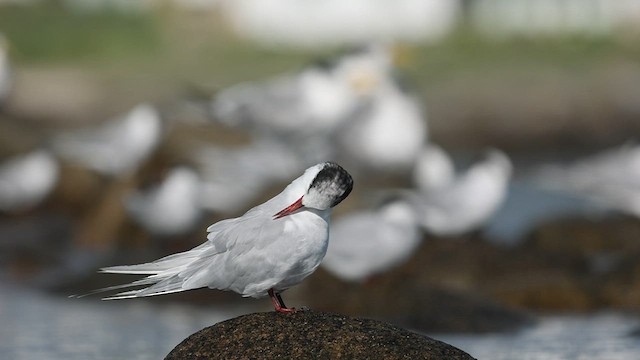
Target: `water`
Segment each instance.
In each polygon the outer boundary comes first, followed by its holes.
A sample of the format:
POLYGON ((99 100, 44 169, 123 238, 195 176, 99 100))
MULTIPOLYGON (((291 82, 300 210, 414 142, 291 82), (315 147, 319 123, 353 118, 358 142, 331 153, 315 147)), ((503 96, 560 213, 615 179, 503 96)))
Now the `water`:
POLYGON ((598 313, 590 315, 572 315, 543 317, 537 326, 516 334, 460 335, 437 335, 433 337, 462 349, 479 359, 505 360, 509 359, 528 360, 619 360, 640 359, 640 337, 630 336, 630 332, 640 326, 640 317, 616 313, 598 313))
MULTIPOLYGON (((247 309, 237 308, 224 309, 215 303, 211 309, 196 308, 184 305, 159 304, 136 300, 113 302, 101 302, 94 299, 70 299, 55 297, 32 291, 0 284, 0 359, 7 359, 161 359, 186 337, 208 325, 252 311, 247 309)), ((512 335, 432 335, 436 338, 463 349, 478 359, 520 359, 524 360, 543 359, 587 359, 610 360, 640 358, 640 338, 627 336, 635 327, 640 326, 640 318, 616 313, 601 313, 588 316, 556 316, 542 318, 538 326, 512 335)))
POLYGON ((150 303, 145 301, 102 302, 95 299, 71 299, 47 296, 43 294, 12 287, 0 286, 0 359, 7 359, 154 359, 162 359, 178 344, 189 335, 205 327, 241 314, 241 309, 217 310, 207 310, 181 305, 171 305, 150 303))

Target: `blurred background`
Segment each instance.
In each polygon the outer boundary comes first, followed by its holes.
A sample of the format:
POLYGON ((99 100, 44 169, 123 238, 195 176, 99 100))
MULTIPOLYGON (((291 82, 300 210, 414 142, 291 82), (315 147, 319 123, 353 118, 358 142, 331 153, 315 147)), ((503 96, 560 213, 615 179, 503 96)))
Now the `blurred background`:
POLYGON ((629 359, 640 353, 640 148, 635 141, 640 130, 640 0, 315 0, 0 0, 0 356, 9 359, 160 358, 192 332, 242 313, 270 310, 269 300, 242 299, 237 294, 207 290, 119 302, 100 302, 100 294, 79 299, 67 296, 133 280, 126 276, 95 273, 100 267, 145 262, 201 244, 206 238, 207 225, 240 214, 278 193, 309 166, 328 159, 339 162, 355 177, 354 193, 334 210, 329 252, 319 271, 285 294, 287 305, 387 320, 448 342, 481 359, 629 359))

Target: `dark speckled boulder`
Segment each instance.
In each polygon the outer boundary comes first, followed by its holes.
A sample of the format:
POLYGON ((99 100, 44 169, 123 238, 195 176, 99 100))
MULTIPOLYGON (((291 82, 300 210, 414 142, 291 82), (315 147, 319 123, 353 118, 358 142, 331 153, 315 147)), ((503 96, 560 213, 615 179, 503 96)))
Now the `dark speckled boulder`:
POLYGON ((166 360, 186 359, 358 359, 473 359, 469 354, 442 342, 379 321, 352 317, 308 310, 289 314, 280 314, 275 312, 257 313, 242 316, 222 322, 204 329, 190 336, 172 350, 166 360))

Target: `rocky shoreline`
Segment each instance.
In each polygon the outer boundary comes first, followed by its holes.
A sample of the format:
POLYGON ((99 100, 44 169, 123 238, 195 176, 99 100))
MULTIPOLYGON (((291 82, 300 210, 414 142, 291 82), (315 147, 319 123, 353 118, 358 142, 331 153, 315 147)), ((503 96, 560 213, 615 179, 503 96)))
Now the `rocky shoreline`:
MULTIPOLYGON (((535 323, 536 313, 583 312, 610 309, 625 311, 639 311, 637 287, 640 281, 635 260, 640 253, 636 234, 640 234, 640 223, 630 217, 612 216, 597 220, 577 218, 558 220, 539 226, 520 246, 504 247, 475 236, 453 239, 425 238, 423 244, 408 262, 389 272, 372 278, 360 285, 342 282, 320 269, 300 285, 289 290, 285 295, 288 305, 307 306, 313 309, 379 319, 419 331, 480 333, 501 331, 510 332, 535 323)), ((0 223, 1 238, 20 240, 17 246, 14 241, 0 242, 3 255, 0 259, 5 278, 65 295, 81 293, 120 281, 95 273, 95 269, 115 263, 131 263, 148 260, 179 249, 157 249, 150 255, 144 244, 109 250, 78 249, 70 242, 71 224, 62 217, 38 218, 32 214, 0 223)), ((184 302, 209 306, 232 302, 238 299, 236 294, 205 289, 150 300, 160 302, 184 302)), ((269 302, 245 300, 248 305, 266 309, 269 302)))
MULTIPOLYGON (((299 286, 287 292, 287 298, 315 309, 378 318, 408 327, 425 331, 458 331, 471 332, 510 331, 533 323, 536 312, 594 311, 600 308, 640 312, 640 269, 636 260, 640 252, 640 223, 637 219, 615 215, 596 219, 581 217, 559 219, 537 226, 522 244, 511 247, 499 246, 477 235, 442 239, 426 236, 421 247, 406 264, 364 284, 346 284, 319 271, 299 286)), ((60 182, 49 199, 38 208, 16 214, 3 214, 0 218, 0 266, 3 278, 67 295, 109 285, 109 279, 93 274, 98 267, 116 264, 141 262, 191 248, 202 242, 206 226, 222 218, 239 214, 209 214, 194 232, 172 239, 156 239, 127 220, 122 203, 123 195, 159 176, 171 163, 180 161, 185 144, 195 139, 235 146, 248 141, 248 135, 225 128, 199 126, 192 112, 177 108, 166 114, 175 122, 172 132, 144 167, 132 178, 108 179, 81 168, 62 164, 60 182)), ((638 109, 612 106, 620 99, 607 98, 601 113, 614 122, 605 124, 610 131, 603 135, 599 131, 606 121, 578 116, 594 102, 588 96, 579 97, 578 114, 571 113, 563 107, 557 116, 563 118, 541 133, 529 132, 530 127, 554 116, 527 111, 521 117, 522 109, 540 108, 536 96, 522 97, 514 93, 526 106, 511 106, 499 114, 478 112, 476 108, 493 109, 511 91, 507 84, 494 84, 494 91, 486 93, 464 92, 457 88, 468 81, 459 81, 427 99, 433 118, 429 120, 434 140, 455 147, 457 138, 467 144, 461 148, 498 144, 508 151, 526 151, 512 142, 534 146, 536 151, 546 151, 540 142, 543 137, 555 144, 587 143, 602 146, 637 128, 638 123, 627 121, 638 109), (463 109, 452 105, 454 99, 476 98, 463 109), (502 122, 512 118, 518 121, 503 129, 502 122), (494 142, 497 138, 510 139, 511 143, 494 142)), ((26 69, 18 73, 21 86, 1 117, 0 155, 8 157, 41 143, 52 133, 105 118, 140 100, 131 98, 119 88, 101 87, 101 82, 84 73, 26 69), (65 88, 74 89, 62 99, 51 96, 59 87, 44 88, 38 97, 31 98, 32 89, 61 80, 65 88), (103 98, 110 98, 108 109, 99 107, 103 98)), ((152 301, 184 301, 193 303, 232 302, 237 296, 212 290, 152 301)), ((638 92, 619 90, 617 81, 607 82, 608 66, 593 82, 606 82, 618 94, 631 96, 625 107, 638 103, 631 101, 638 92)), ((169 105, 176 93, 143 97, 169 105)), ((638 75, 635 66, 620 73, 638 75)))

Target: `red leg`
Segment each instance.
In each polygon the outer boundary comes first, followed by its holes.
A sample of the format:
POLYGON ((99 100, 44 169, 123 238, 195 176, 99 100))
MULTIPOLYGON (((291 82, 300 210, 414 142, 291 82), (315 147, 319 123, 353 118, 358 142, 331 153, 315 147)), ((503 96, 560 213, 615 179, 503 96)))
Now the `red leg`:
POLYGON ((275 308, 275 311, 282 313, 291 313, 296 312, 296 308, 287 308, 279 294, 275 294, 273 290, 274 289, 270 289, 269 288, 268 293, 275 308))

